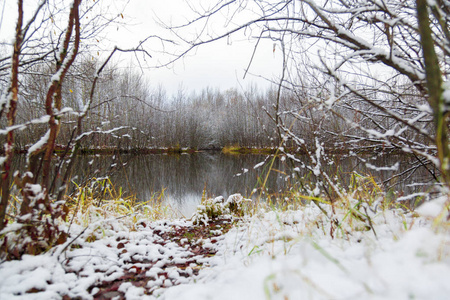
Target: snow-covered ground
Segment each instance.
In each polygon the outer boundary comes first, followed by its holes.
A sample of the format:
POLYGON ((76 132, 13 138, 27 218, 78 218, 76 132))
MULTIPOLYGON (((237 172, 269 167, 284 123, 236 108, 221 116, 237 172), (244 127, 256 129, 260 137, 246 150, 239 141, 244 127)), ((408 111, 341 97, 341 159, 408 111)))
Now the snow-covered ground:
MULTIPOLYGON (((450 299, 450 235, 447 221, 435 217, 442 213, 443 201, 424 206, 415 213, 404 213, 399 210, 380 210, 371 212, 371 226, 366 226, 349 217, 348 212, 337 208, 333 217, 338 223, 331 221, 313 204, 296 209, 280 211, 274 210, 261 211, 245 218, 222 236, 195 241, 204 248, 217 250, 216 256, 197 255, 180 243, 169 240, 162 242, 160 233, 192 225, 190 221, 183 220, 150 222, 140 221, 132 230, 119 220, 100 221, 82 234, 79 239, 96 235, 95 241, 76 241, 77 246, 63 252, 64 244, 40 256, 25 256, 22 260, 5 262, 0 265, 0 299, 60 299, 64 295, 69 298, 92 299, 99 288, 89 289, 95 282, 112 281, 130 273, 144 270, 149 279, 146 284, 147 290, 130 280, 122 282, 118 290, 125 294, 126 299, 164 299, 168 300, 233 299, 257 300, 270 299, 450 299), (186 266, 180 269, 169 265, 175 261, 186 266), (143 294, 154 286, 152 295, 143 294)), ((74 235, 82 230, 81 226, 74 229, 74 235)), ((111 299, 119 294, 110 293, 111 299)))
POLYGON ((354 232, 350 235, 337 233, 340 237, 331 238, 327 232, 329 228, 317 228, 315 220, 322 215, 314 206, 302 210, 281 213, 269 212, 253 218, 250 223, 231 230, 221 243, 219 252, 212 261, 213 267, 203 270, 196 284, 177 286, 166 291, 164 299, 398 299, 449 299, 450 291, 450 235, 436 233, 425 220, 418 218, 408 218, 402 221, 400 216, 393 211, 388 211, 376 218, 376 238, 372 232, 354 232))

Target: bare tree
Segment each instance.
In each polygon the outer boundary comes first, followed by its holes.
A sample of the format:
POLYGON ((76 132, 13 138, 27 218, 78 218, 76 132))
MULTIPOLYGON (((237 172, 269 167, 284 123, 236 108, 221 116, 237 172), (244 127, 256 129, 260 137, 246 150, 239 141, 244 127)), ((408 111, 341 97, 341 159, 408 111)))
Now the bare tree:
MULTIPOLYGON (((56 243, 62 243, 68 234, 59 228, 57 219, 66 215, 67 209, 62 200, 63 187, 68 182, 71 168, 75 160, 80 141, 94 132, 83 132, 82 122, 89 112, 94 99, 97 83, 103 70, 116 52, 135 52, 140 51, 147 55, 141 44, 131 50, 114 48, 102 63, 92 72, 93 78, 84 96, 75 100, 76 107, 70 107, 64 98, 73 91, 66 85, 67 77, 76 76, 71 71, 80 52, 87 50, 86 44, 117 17, 93 15, 86 26, 81 26, 90 13, 95 14, 95 8, 98 2, 89 3, 85 6, 81 5, 82 0, 73 0, 70 6, 62 6, 58 3, 47 0, 40 1, 27 24, 23 21, 24 9, 23 1, 19 0, 17 6, 18 16, 11 60, 0 59, 0 72, 10 69, 7 90, 2 92, 0 106, 0 121, 6 126, 0 130, 0 135, 5 136, 0 163, 2 180, 1 185, 2 198, 0 205, 0 230, 4 228, 9 220, 14 219, 22 226, 18 233, 23 244, 17 245, 12 248, 5 237, 0 249, 10 257, 19 257, 24 253, 37 253, 56 243), (40 129, 45 128, 44 134, 36 134, 40 131, 30 130, 32 144, 27 147, 26 171, 22 174, 12 168, 12 159, 14 154, 15 138, 21 130, 28 130, 37 126, 40 129), (56 179, 61 169, 62 161, 55 153, 62 129, 67 121, 76 126, 69 126, 72 134, 66 135, 68 139, 61 141, 67 146, 62 156, 68 155, 68 149, 74 148, 71 154, 71 163, 68 163, 61 181, 61 188, 56 188, 56 179), (20 102, 28 98, 33 88, 37 90, 35 102, 42 106, 42 110, 38 109, 27 118, 22 119, 23 123, 17 123, 18 109, 28 109, 20 102), (10 198, 12 176, 16 186, 21 192, 20 212, 16 216, 7 216, 8 202, 10 198), (47 34, 50 27, 51 35, 47 34), (6 122, 2 121, 5 115, 6 122)), ((112 132, 118 129, 112 129, 107 132, 112 132)))
MULTIPOLYGON (((48 130, 28 151, 27 171, 22 178, 18 173, 14 174, 16 178, 16 184, 21 188, 22 198, 19 221, 25 224, 34 224, 25 230, 30 237, 34 237, 34 243, 27 243, 23 249, 17 249, 17 253, 36 253, 57 241, 62 242, 65 238, 65 233, 60 231, 58 227, 53 223, 55 219, 64 214, 64 211, 52 206, 48 192, 50 177, 51 160, 53 155, 60 126, 62 111, 62 95, 61 91, 65 76, 76 58, 80 41, 80 32, 79 9, 81 1, 75 0, 70 8, 68 22, 63 40, 60 45, 61 48, 56 57, 56 66, 46 93, 45 104, 45 115, 38 119, 31 122, 48 124, 48 130), (52 222, 46 221, 41 217, 46 214, 50 214, 52 222), (39 153, 43 153, 41 167, 38 167, 38 157, 39 153), (38 176, 41 171, 42 177, 40 185, 36 185, 38 176)), ((46 1, 40 3, 31 21, 23 29, 23 1, 18 1, 18 20, 15 34, 14 53, 12 58, 11 71, 12 77, 6 100, 2 105, 2 109, 7 111, 6 117, 9 125, 5 128, 6 134, 5 156, 2 160, 2 203, 0 213, 2 230, 6 224, 5 216, 10 195, 10 176, 12 162, 15 130, 27 125, 16 125, 16 119, 19 85, 19 67, 23 42, 28 38, 27 31, 38 15, 46 1)), ((8 252, 8 246, 4 244, 3 246, 8 252)))
POLYGON ((402 151, 413 154, 418 161, 417 167, 440 170, 442 177, 440 181, 448 186, 448 122, 446 111, 438 108, 443 106, 443 88, 440 82, 429 77, 434 73, 436 78, 447 78, 449 73, 449 36, 448 32, 449 4, 442 0, 423 6, 419 20, 432 20, 424 25, 417 21, 417 9, 415 1, 379 1, 375 0, 355 1, 336 0, 328 1, 309 0, 297 1, 266 1, 225 0, 212 3, 206 8, 193 9, 198 17, 187 23, 166 27, 188 46, 175 60, 202 45, 226 38, 232 39, 237 32, 245 32, 251 39, 272 41, 282 49, 284 60, 283 70, 273 107, 267 108, 267 112, 276 124, 277 132, 281 141, 293 143, 311 156, 309 169, 321 179, 322 185, 326 185, 333 190, 334 185, 326 175, 317 170, 321 165, 323 147, 332 148, 342 146, 348 150, 355 149, 367 151, 402 151), (195 25, 202 29, 199 34, 192 38, 184 32, 195 25), (305 131, 299 131, 300 126, 310 126, 310 136, 303 136, 305 131), (213 26, 224 20, 226 27, 213 26), (436 83, 432 89, 427 82, 431 80, 436 83), (289 107, 285 105, 286 99, 291 99, 289 107), (436 66, 434 71, 428 70, 430 65, 436 66), (430 54, 430 49, 435 49, 436 55, 430 54), (439 106, 434 99, 441 99, 439 106))
POLYGON ((440 3, 436 2, 429 4, 425 1, 421 0, 417 0, 417 11, 425 68, 426 80, 428 91, 430 105, 433 110, 434 120, 436 132, 435 137, 440 169, 445 182, 450 186, 450 156, 448 134, 450 112, 448 108, 448 103, 449 99, 445 99, 444 94, 444 89, 440 65, 440 61, 436 53, 432 29, 430 25, 428 6, 434 18, 438 25, 436 26, 438 30, 433 34, 441 34, 445 37, 442 43, 443 44, 441 49, 448 58, 450 47, 450 31, 447 26, 449 15, 449 6, 443 2, 440 3))

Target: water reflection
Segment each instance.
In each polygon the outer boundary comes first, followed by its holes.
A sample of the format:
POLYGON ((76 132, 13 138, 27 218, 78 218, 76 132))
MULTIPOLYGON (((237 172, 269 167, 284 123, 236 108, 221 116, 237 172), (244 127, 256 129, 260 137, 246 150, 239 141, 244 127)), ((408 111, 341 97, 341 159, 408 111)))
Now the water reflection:
MULTIPOLYGON (((253 165, 264 160, 265 156, 226 156, 219 153, 204 152, 191 155, 182 155, 176 156, 162 155, 122 156, 122 162, 126 164, 109 177, 116 184, 126 187, 126 189, 135 193, 139 199, 145 201, 151 198, 153 194, 164 189, 165 197, 168 202, 175 205, 184 214, 190 215, 200 200, 204 190, 209 197, 221 195, 226 197, 231 193, 239 193, 248 196, 256 186, 257 178, 264 172, 263 168, 249 172, 241 176, 235 176, 246 171, 243 169, 252 169, 253 165)), ((277 187, 272 185, 272 189, 277 187)))
MULTIPOLYGON (((154 194, 164 190, 165 200, 176 207, 183 215, 190 216, 201 199, 203 191, 207 191, 209 197, 221 195, 225 197, 233 193, 239 193, 249 197, 253 190, 261 186, 258 182, 263 181, 267 172, 267 164, 256 169, 252 168, 259 163, 273 158, 262 155, 248 155, 230 156, 217 152, 203 152, 189 155, 132 155, 98 156, 78 156, 76 167, 73 173, 74 182, 81 183, 85 180, 94 176, 98 178, 108 175, 115 186, 123 188, 125 195, 134 193, 140 201, 150 200, 154 194)), ((402 156, 385 156, 370 160, 370 165, 382 167, 399 165, 397 171, 387 168, 381 172, 376 172, 360 159, 350 158, 344 158, 336 159, 335 163, 325 167, 333 174, 338 173, 341 177, 341 184, 348 184, 349 173, 355 170, 361 174, 373 174, 377 180, 381 182, 389 178, 397 172, 404 172, 416 163, 409 158, 402 156)), ((291 178, 292 174, 282 161, 278 159, 274 161, 273 168, 278 171, 271 172, 266 185, 270 193, 284 190, 292 184, 291 178)), ((402 192, 409 193, 422 191, 425 187, 416 183, 431 182, 431 175, 425 168, 421 167, 412 172, 405 182, 400 182, 396 189, 402 192)), ((311 171, 304 168, 299 168, 299 177, 310 177, 311 171)), ((23 157, 16 163, 23 164, 23 157)), ((398 179, 393 179, 387 184, 391 184, 398 179)))
MULTIPOLYGON (((140 200, 145 201, 151 198, 154 193, 165 190, 165 197, 168 202, 176 206, 184 215, 190 215, 202 197, 202 192, 206 189, 208 196, 216 196, 221 195, 225 197, 232 193, 240 193, 248 197, 256 189, 260 187, 266 176, 268 164, 256 169, 252 168, 259 163, 273 158, 262 155, 248 155, 230 156, 217 152, 204 152, 196 154, 174 156, 164 155, 124 155, 115 157, 113 165, 115 170, 110 177, 113 183, 123 187, 126 191, 135 193, 140 200)), ((342 180, 341 184, 347 184, 350 177, 350 172, 355 171, 361 174, 371 174, 380 182, 387 180, 396 173, 408 170, 415 161, 403 156, 385 156, 374 159, 367 158, 365 162, 361 159, 349 158, 336 159, 335 163, 326 167, 332 174, 339 173, 342 180), (367 167, 367 161, 372 166, 385 168, 381 172, 367 167), (397 165, 397 172, 393 169, 397 165)), ((275 171, 271 172, 266 185, 270 193, 284 190, 296 181, 290 181, 292 173, 287 171, 286 164, 277 158, 272 166, 275 171)), ((431 179, 429 172, 424 168, 419 168, 410 174, 406 181, 402 182, 395 178, 385 184, 399 183, 395 188, 401 193, 421 192, 424 188, 416 183, 430 183, 431 179)), ((96 164, 99 176, 104 171, 108 171, 111 164, 111 157, 96 157, 96 164)), ((311 173, 309 170, 300 168, 299 176, 304 177, 311 173)), ((88 157, 80 157, 80 166, 86 165, 86 161, 93 159, 88 157)), ((87 165, 83 170, 88 170, 87 165)), ((304 157, 305 163, 308 158, 304 157)))

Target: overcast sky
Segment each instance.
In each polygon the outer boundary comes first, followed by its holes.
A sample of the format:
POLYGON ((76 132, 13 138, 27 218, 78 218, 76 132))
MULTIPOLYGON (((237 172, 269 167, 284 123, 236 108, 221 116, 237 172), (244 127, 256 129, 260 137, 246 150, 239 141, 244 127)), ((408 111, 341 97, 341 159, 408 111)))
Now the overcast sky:
MULTIPOLYGON (((268 83, 257 77, 248 75, 243 79, 245 68, 248 66, 257 40, 250 40, 241 33, 229 40, 225 39, 201 47, 173 65, 171 69, 155 70, 149 72, 151 81, 160 83, 169 90, 175 90, 182 83, 185 88, 198 90, 207 86, 225 89, 241 85, 245 88, 251 83, 255 83, 262 88, 268 87, 268 83)), ((184 0, 170 0, 170 6, 163 0, 132 0, 125 11, 125 18, 129 17, 139 24, 128 29, 124 28, 120 29, 118 33, 132 37, 137 41, 148 35, 159 34, 165 34, 154 21, 156 16, 166 22, 171 22, 175 25, 191 19, 193 15, 184 0)), ((277 78, 281 71, 281 53, 273 52, 273 44, 269 42, 261 42, 258 46, 255 57, 248 72, 271 79, 277 78)), ((213 20, 215 26, 223 26, 220 21, 213 20)), ((154 53, 155 61, 163 55, 154 53)), ((215 0, 207 0, 211 3, 215 0)))
MULTIPOLYGON (((170 93, 175 93, 181 84, 185 90, 200 90, 206 87, 219 88, 223 90, 241 85, 245 88, 252 84, 256 84, 263 90, 270 85, 264 80, 251 74, 265 77, 274 80, 279 77, 281 70, 281 54, 279 50, 273 51, 273 43, 268 41, 260 42, 248 74, 244 80, 244 71, 251 59, 256 40, 249 40, 249 33, 239 33, 234 37, 203 46, 177 62, 169 68, 147 70, 145 73, 153 87, 161 85, 170 93)), ((128 49, 150 35, 156 35, 167 36, 168 32, 159 27, 155 21, 156 17, 171 24, 180 24, 193 17, 191 10, 184 0, 170 0, 170 4, 165 0, 131 0, 127 6, 123 14, 127 26, 113 26, 107 36, 112 44, 128 49)), ((0 29, 0 40, 8 39, 14 30, 16 1, 8 0, 0 0, 2 15, 2 23, 0 29)), ((156 41, 147 44, 153 58, 147 62, 151 65, 156 65, 160 61, 167 61, 170 57, 161 53, 153 52, 156 41)), ((113 0, 97 0, 110 7, 110 11, 120 12, 120 6, 113 0)), ((226 24, 219 19, 212 21, 211 25, 218 29, 226 24)), ((129 59, 121 55, 121 59, 124 64, 137 64, 129 59)), ((212 4, 214 0, 202 1, 204 5, 212 4)), ((190 0, 190 4, 195 4, 198 0, 190 0)), ((192 27, 191 34, 199 28, 192 27)), ((167 50, 182 50, 168 47, 167 50)), ((30 0, 35 4, 35 0, 30 0)))

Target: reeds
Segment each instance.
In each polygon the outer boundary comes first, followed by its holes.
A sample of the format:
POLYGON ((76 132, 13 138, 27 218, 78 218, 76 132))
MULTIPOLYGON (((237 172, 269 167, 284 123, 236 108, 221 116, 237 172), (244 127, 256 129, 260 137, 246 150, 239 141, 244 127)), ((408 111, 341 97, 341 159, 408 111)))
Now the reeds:
POLYGON ((133 227, 139 219, 156 220, 167 218, 173 218, 177 215, 175 210, 169 205, 164 202, 164 189, 159 192, 153 193, 151 198, 144 201, 138 200, 134 194, 124 196, 121 187, 116 188, 109 178, 94 179, 89 182, 82 186, 76 185, 77 191, 71 196, 67 198, 67 204, 69 211, 70 224, 75 222, 81 225, 86 226, 100 219, 106 219, 117 218, 126 219, 129 226, 133 227))
POLYGON ((264 155, 268 155, 272 154, 276 152, 276 149, 267 147, 265 148, 244 147, 242 147, 236 144, 237 145, 232 145, 223 147, 221 151, 222 151, 223 154, 230 155, 252 154, 264 155))

